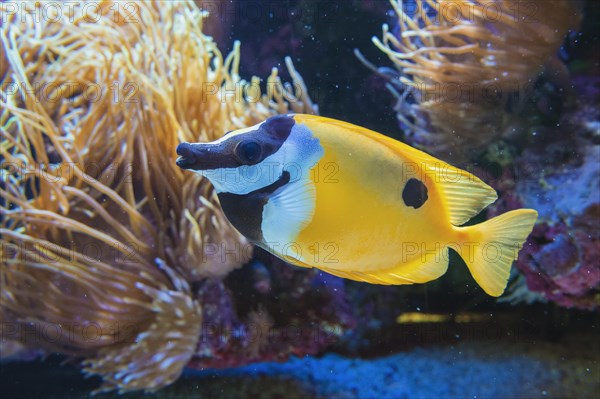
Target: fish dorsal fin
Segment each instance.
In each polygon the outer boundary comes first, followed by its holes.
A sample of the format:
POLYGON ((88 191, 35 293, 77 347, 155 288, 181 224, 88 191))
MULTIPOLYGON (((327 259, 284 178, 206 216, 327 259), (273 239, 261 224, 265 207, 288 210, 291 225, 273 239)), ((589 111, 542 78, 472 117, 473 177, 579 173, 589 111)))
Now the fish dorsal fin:
POLYGON ((338 270, 319 266, 320 269, 331 274, 341 277, 357 281, 367 282, 372 284, 393 285, 403 285, 428 282, 436 279, 443 275, 447 270, 448 264, 448 248, 443 248, 439 252, 430 254, 424 259, 419 258, 407 264, 403 264, 387 269, 367 272, 349 271, 338 270))
POLYGON ((276 191, 269 199, 263 208, 262 227, 263 237, 266 243, 274 243, 280 245, 292 244, 300 232, 311 221, 315 211, 316 201, 316 189, 311 179, 303 178, 285 185, 276 191))
POLYGON ((459 226, 467 222, 472 218, 497 199, 497 195, 496 191, 474 175, 445 163, 439 161, 435 164, 426 164, 427 172, 427 176, 434 176, 435 184, 439 187, 443 197, 443 201, 446 205, 449 213, 450 221, 453 225, 459 226))

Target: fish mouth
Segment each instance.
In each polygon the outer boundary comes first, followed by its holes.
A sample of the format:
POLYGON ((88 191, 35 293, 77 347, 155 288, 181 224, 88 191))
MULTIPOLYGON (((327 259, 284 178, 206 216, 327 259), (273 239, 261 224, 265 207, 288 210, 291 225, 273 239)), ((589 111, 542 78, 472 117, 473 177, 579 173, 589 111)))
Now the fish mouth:
POLYGON ((185 142, 178 145, 176 149, 176 152, 179 156, 176 161, 176 165, 183 169, 187 170, 191 169, 194 170, 198 170, 200 165, 192 144, 185 142))
POLYGON ((182 156, 181 156, 176 159, 176 165, 183 169, 190 169, 191 167, 190 160, 182 156))

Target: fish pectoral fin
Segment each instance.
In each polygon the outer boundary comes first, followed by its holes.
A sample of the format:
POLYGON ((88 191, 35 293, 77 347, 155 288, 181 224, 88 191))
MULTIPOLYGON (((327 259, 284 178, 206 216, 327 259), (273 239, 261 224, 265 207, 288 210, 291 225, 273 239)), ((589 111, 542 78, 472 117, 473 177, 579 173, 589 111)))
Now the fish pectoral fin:
POLYGON ((425 259, 419 258, 409 263, 404 263, 391 268, 378 271, 363 272, 359 271, 349 271, 319 267, 322 271, 341 277, 357 281, 367 282, 372 284, 393 285, 403 285, 428 282, 436 279, 443 275, 447 270, 448 264, 448 249, 444 248, 438 252, 426 254, 425 259))
POLYGON ((310 178, 306 178, 293 182, 291 182, 282 187, 270 197, 263 210, 263 217, 262 228, 264 238, 271 243, 272 242, 285 246, 290 244, 300 231, 311 221, 314 214, 316 203, 316 189, 310 178))
POLYGON ((467 172, 451 166, 447 164, 440 165, 427 165, 427 172, 428 176, 434 176, 436 185, 441 189, 443 198, 448 210, 451 223, 456 226, 460 226, 468 221, 497 199, 497 194, 495 190, 473 175, 467 172))

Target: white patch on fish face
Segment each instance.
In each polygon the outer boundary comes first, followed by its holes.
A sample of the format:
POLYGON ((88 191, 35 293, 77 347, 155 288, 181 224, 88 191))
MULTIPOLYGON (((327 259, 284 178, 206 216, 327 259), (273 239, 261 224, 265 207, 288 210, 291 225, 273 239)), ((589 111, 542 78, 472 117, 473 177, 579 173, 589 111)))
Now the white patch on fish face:
POLYGON ((245 165, 233 168, 222 168, 197 171, 192 171, 210 180, 217 193, 225 192, 240 195, 247 194, 273 184, 281 175, 283 171, 282 165, 283 163, 279 160, 282 156, 277 154, 282 149, 266 158, 260 163, 253 165, 245 165))
POLYGON ((261 229, 266 246, 276 252, 285 246, 293 245, 294 241, 300 232, 312 219, 316 205, 316 188, 309 172, 313 167, 324 155, 324 151, 318 140, 306 126, 295 124, 290 135, 280 150, 283 161, 282 172, 287 171, 290 175, 290 182, 276 190, 269 198, 263 209, 263 213, 261 229))

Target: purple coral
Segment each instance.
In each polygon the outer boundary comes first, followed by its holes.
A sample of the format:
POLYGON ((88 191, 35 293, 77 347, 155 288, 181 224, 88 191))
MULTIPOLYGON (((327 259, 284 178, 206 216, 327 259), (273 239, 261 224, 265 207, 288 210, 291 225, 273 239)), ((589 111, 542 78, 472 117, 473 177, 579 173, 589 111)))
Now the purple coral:
POLYGON ((291 355, 317 354, 337 341, 339 337, 355 324, 344 286, 344 280, 313 270, 309 271, 291 266, 273 256, 257 250, 256 259, 248 266, 233 272, 224 280, 207 280, 198 285, 197 294, 203 304, 204 318, 198 348, 189 365, 194 368, 221 368, 247 364, 254 361, 285 360, 291 355))
POLYGON ((500 199, 490 210, 495 213, 523 206, 536 209, 539 213, 539 224, 535 227, 516 264, 526 281, 529 292, 537 293, 561 306, 592 310, 600 308, 600 221, 600 146, 598 142, 598 108, 589 104, 598 104, 597 90, 578 90, 578 85, 590 86, 590 80, 584 77, 573 79, 576 91, 580 94, 578 103, 566 112, 554 127, 541 127, 535 130, 526 149, 515 161, 513 173, 508 167, 492 185, 500 192, 500 199))
MULTIPOLYGON (((528 288, 532 291, 542 293, 545 298, 565 307, 573 307, 592 310, 597 309, 600 305, 598 288, 600 284, 600 269, 597 261, 600 254, 600 241, 597 233, 592 235, 584 228, 577 227, 569 229, 563 223, 553 226, 545 223, 536 227, 530 240, 516 265, 526 278, 528 288)), ((598 219, 598 207, 594 218, 598 219)))

